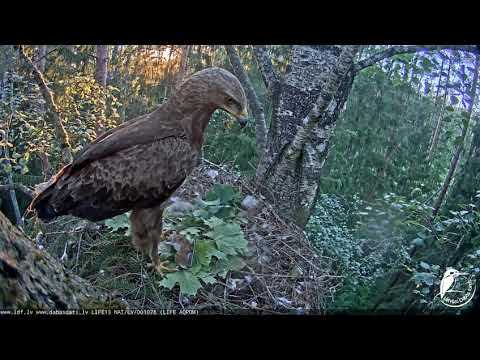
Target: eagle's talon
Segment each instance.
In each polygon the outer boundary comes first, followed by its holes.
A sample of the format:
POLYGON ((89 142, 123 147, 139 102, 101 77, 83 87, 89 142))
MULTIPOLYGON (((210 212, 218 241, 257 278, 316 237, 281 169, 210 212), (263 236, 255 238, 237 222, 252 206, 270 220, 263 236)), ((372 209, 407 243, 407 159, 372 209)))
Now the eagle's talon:
POLYGON ((163 261, 161 262, 156 263, 158 264, 152 263, 148 264, 147 266, 156 270, 162 277, 166 274, 163 273, 173 272, 175 272, 178 270, 174 268, 170 268, 165 265, 169 263, 169 261, 163 261))

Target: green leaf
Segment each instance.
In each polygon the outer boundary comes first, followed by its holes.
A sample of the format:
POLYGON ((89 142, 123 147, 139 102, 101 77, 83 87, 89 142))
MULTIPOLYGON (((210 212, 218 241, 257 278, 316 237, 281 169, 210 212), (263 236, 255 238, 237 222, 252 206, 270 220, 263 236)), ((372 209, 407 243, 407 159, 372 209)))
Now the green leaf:
POLYGON ((225 278, 228 272, 231 271, 238 271, 244 268, 246 264, 242 258, 238 256, 229 256, 228 258, 216 264, 213 271, 218 274, 219 277, 225 278))
POLYGON ((192 274, 188 271, 179 271, 177 272, 168 274, 161 280, 159 284, 164 287, 171 289, 178 283, 180 287, 180 291, 182 294, 195 296, 197 292, 202 286, 200 282, 196 276, 192 274))
POLYGON ((211 200, 219 199, 221 204, 227 204, 229 203, 238 197, 238 196, 235 190, 232 186, 228 185, 219 184, 215 184, 210 192, 206 195, 205 199, 208 201, 213 201, 211 200))
POLYGON ((229 255, 235 255, 238 251, 242 251, 246 249, 247 243, 244 236, 243 232, 238 224, 230 224, 224 223, 214 227, 213 230, 205 234, 205 236, 212 238, 215 242, 219 251, 221 251, 229 255))
POLYGON ((208 273, 204 272, 197 274, 198 278, 204 282, 204 283, 209 284, 214 284, 218 281, 215 278, 215 277, 208 273))
POLYGON ((214 228, 225 224, 225 222, 221 219, 215 216, 213 216, 208 219, 202 221, 211 228, 214 228))
MULTIPOLYGON (((201 265, 205 266, 209 266, 211 261, 211 257, 215 255, 220 252, 218 252, 213 241, 205 240, 200 240, 196 242, 194 256, 201 265)), ((223 256, 223 253, 219 253, 222 254, 223 256)))
POLYGON ((106 226, 111 229, 111 232, 114 232, 124 228, 127 229, 131 228, 130 227, 128 212, 124 214, 120 215, 110 219, 106 220, 105 223, 106 226))

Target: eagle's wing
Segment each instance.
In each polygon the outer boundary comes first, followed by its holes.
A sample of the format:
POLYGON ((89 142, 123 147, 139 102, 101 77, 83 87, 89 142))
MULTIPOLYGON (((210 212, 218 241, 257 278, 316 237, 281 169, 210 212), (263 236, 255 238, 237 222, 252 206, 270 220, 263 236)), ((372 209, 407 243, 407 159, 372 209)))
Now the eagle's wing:
POLYGON ((132 146, 146 144, 172 136, 181 136, 182 129, 177 126, 172 126, 169 122, 163 121, 156 116, 160 112, 155 112, 138 117, 127 122, 103 134, 77 154, 68 172, 73 172, 79 169, 87 163, 105 157, 132 146))
MULTIPOLYGON (((32 201, 29 207, 29 210, 36 209, 41 218, 44 214, 46 218, 56 216, 58 212, 52 212, 52 208, 45 207, 46 212, 42 213, 42 202, 46 207, 46 202, 49 202, 53 195, 62 184, 69 183, 71 178, 76 179, 78 172, 85 168, 94 173, 95 165, 88 166, 102 160, 108 162, 114 159, 119 160, 117 154, 145 145, 147 150, 149 145, 162 143, 162 141, 171 138, 183 138, 185 135, 182 128, 169 121, 165 114, 160 111, 155 112, 133 119, 103 134, 92 143, 87 146, 80 152, 75 157, 72 163, 60 170, 48 184, 32 201)), ((135 158, 130 158, 117 165, 123 167, 124 171, 128 166, 129 162, 135 162, 135 158)), ((148 167, 143 170, 149 172, 148 167)))
POLYGON ((106 219, 123 213, 133 208, 146 208, 158 205, 167 200, 170 196, 181 184, 196 165, 198 152, 194 150, 187 139, 180 137, 169 137, 146 144, 135 145, 112 154, 108 156, 91 161, 70 175, 60 177, 56 183, 44 192, 44 196, 34 205, 37 210, 55 216, 69 214, 95 221, 106 219))

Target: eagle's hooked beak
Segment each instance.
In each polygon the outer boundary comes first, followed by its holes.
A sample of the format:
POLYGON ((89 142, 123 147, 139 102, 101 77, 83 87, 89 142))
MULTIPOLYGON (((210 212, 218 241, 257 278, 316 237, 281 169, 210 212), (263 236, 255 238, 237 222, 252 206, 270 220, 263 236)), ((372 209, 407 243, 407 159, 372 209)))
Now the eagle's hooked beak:
POLYGON ((245 126, 248 122, 248 115, 246 110, 245 110, 240 114, 234 116, 236 117, 239 124, 241 128, 244 128, 245 126))

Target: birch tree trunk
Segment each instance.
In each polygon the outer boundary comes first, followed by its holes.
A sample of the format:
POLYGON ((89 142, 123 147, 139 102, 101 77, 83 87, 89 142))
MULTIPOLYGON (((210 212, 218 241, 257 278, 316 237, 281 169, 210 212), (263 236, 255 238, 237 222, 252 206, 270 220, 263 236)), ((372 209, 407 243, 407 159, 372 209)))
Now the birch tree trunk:
POLYGON ((327 157, 331 138, 339 112, 343 107, 353 82, 353 60, 359 46, 302 46, 293 46, 291 61, 278 91, 278 105, 274 108, 266 148, 265 158, 259 162, 264 162, 262 172, 257 173, 257 184, 263 193, 280 211, 283 215, 291 219, 301 227, 305 226, 310 216, 318 194, 320 173, 327 157))

